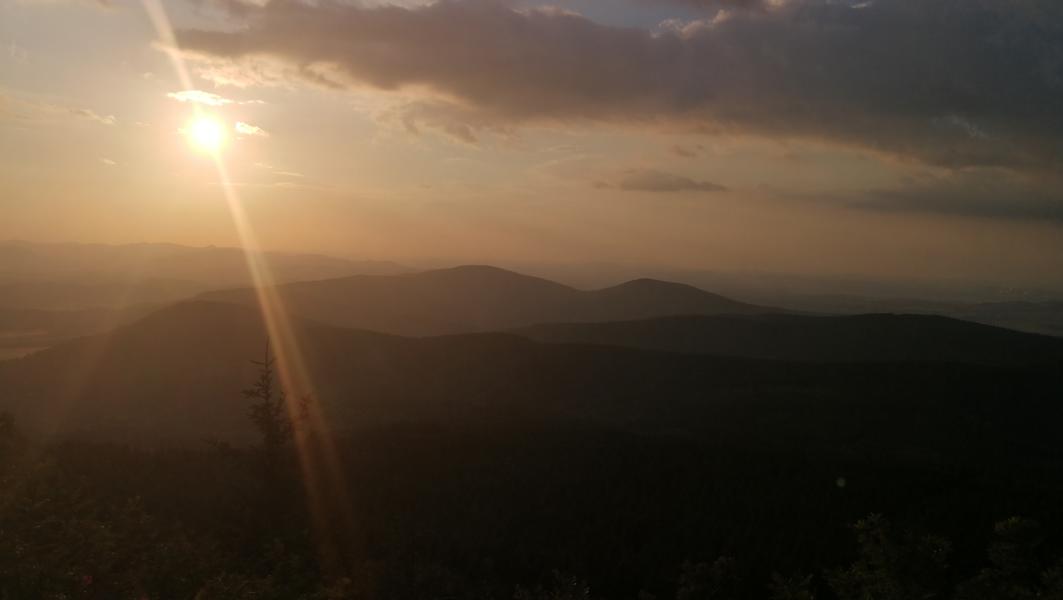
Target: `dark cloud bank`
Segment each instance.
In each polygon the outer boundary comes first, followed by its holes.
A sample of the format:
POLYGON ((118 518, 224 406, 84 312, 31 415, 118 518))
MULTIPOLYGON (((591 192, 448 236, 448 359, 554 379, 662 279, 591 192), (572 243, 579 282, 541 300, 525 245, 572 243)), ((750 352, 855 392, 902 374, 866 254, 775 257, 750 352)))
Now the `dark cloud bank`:
MULTIPOLYGON (((416 104, 419 114, 445 115, 450 124, 437 125, 473 141, 476 128, 503 128, 535 121, 604 121, 681 130, 819 140, 855 146, 933 165, 962 169, 1002 167, 1041 180, 1037 209, 1024 208, 1021 215, 1055 219, 1063 196, 1058 173, 1063 167, 1063 2, 1056 0, 792 0, 777 2, 750 0, 646 0, 705 6, 705 21, 666 23, 652 30, 608 26, 557 9, 517 10, 494 0, 444 0, 414 9, 391 6, 372 8, 323 1, 313 4, 276 0, 264 8, 246 8, 240 13, 243 27, 229 32, 192 30, 178 31, 179 44, 187 51, 224 58, 269 57, 334 85, 366 85, 387 90, 417 86, 436 93, 436 105, 416 104)), ((703 190, 716 184, 643 173, 609 184, 622 189, 703 190)), ((963 185, 932 204, 940 211, 962 210, 963 185)), ((880 194, 870 206, 897 205, 896 198, 880 194)), ((981 215, 993 212, 982 201, 973 203, 981 215)), ((903 205, 909 206, 919 194, 907 194, 903 205)))
MULTIPOLYGON (((867 147, 947 166, 1001 165, 1033 169, 1058 167, 1063 148, 1063 4, 1057 0, 877 0, 857 4, 835 0, 793 0, 771 9, 728 11, 726 18, 663 27, 655 31, 607 26, 558 10, 518 11, 492 0, 446 0, 418 8, 369 8, 324 2, 315 5, 279 0, 263 9, 246 11, 247 27, 231 32, 184 30, 177 36, 184 49, 222 57, 266 55, 304 67, 328 65, 340 82, 390 89, 421 85, 461 101, 482 119, 511 123, 537 119, 585 119, 658 123, 705 130, 824 139, 867 147)), ((757 2, 731 2, 756 7, 757 2)))
POLYGON ((726 187, 712 182, 696 180, 685 176, 653 169, 644 169, 639 168, 625 170, 616 181, 600 181, 595 183, 595 187, 602 188, 614 188, 626 191, 669 193, 667 192, 718 192, 727 191, 726 187))

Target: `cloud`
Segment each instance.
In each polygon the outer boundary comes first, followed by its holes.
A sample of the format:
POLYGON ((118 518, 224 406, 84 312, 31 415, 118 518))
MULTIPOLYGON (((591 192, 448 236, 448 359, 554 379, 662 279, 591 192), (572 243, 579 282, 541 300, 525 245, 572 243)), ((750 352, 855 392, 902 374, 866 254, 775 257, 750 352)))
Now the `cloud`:
POLYGON ((213 93, 200 90, 183 90, 183 91, 167 93, 167 97, 186 103, 192 103, 215 107, 237 104, 245 105, 252 104, 264 104, 263 100, 252 100, 238 101, 213 93))
MULTIPOLYGON (((655 30, 608 26, 565 11, 515 10, 495 0, 445 0, 413 8, 278 0, 260 9, 248 9, 244 26, 223 31, 185 29, 176 33, 180 47, 212 61, 279 61, 286 72, 323 85, 421 90, 477 113, 481 122, 517 124, 539 121, 603 121, 675 128, 691 131, 815 139, 856 146, 949 167, 994 165, 1050 170, 1063 160, 1063 4, 1055 0, 883 0, 859 6, 834 0, 790 0, 765 11, 736 11, 725 19, 711 19, 655 30)), ((473 139, 476 133, 458 131, 455 137, 473 139)))
POLYGON ((77 4, 87 4, 96 6, 105 9, 111 9, 115 7, 113 0, 16 0, 16 3, 27 5, 45 5, 70 3, 77 4))
POLYGON ((675 144, 669 149, 673 154, 685 158, 692 158, 698 156, 705 148, 701 145, 688 146, 679 144, 675 144))
POLYGON ((237 121, 234 126, 234 128, 238 134, 248 136, 265 137, 269 137, 269 133, 259 127, 243 122, 237 121))
POLYGON ((671 4, 705 9, 733 11, 738 10, 749 10, 760 11, 767 10, 784 6, 787 0, 643 0, 648 4, 671 4))
POLYGON ((512 138, 516 135, 512 124, 503 119, 471 108, 459 103, 435 99, 437 100, 411 100, 394 104, 376 115, 379 122, 387 125, 396 126, 409 133, 420 135, 427 129, 459 143, 475 145, 480 142, 480 133, 490 133, 502 138, 512 138))
POLYGON ((12 40, 8 46, 7 53, 12 62, 16 64, 25 64, 29 58, 30 54, 29 51, 12 40))
POLYGON ((105 125, 112 126, 116 124, 118 119, 113 115, 101 115, 90 109, 84 108, 70 108, 70 113, 76 116, 96 122, 105 125))
POLYGON ((830 191, 810 192, 795 192, 766 185, 760 186, 762 191, 781 200, 818 204, 854 210, 885 214, 905 214, 963 218, 982 218, 995 221, 1034 222, 1063 226, 1063 177, 1038 178, 1006 169, 986 168, 928 172, 905 179, 895 185, 845 192, 830 191))
POLYGON ((167 97, 186 103, 191 103, 200 104, 208 106, 223 106, 233 104, 233 100, 209 92, 198 90, 183 90, 183 91, 167 93, 167 97))
POLYGON ((254 166, 267 172, 276 180, 270 185, 279 186, 302 186, 308 189, 321 188, 322 186, 315 184, 302 184, 300 183, 308 178, 304 173, 292 170, 286 170, 267 163, 255 162, 254 166))
POLYGON ((597 188, 616 188, 624 191, 664 193, 679 192, 719 192, 728 190, 724 186, 711 182, 697 180, 684 176, 652 169, 637 168, 625 170, 615 182, 599 181, 594 184, 597 188))
POLYGON ((878 212, 934 214, 948 216, 987 218, 997 220, 1050 222, 1063 226, 1063 193, 1059 189, 1026 181, 1012 181, 1005 177, 983 174, 979 176, 957 176, 938 181, 917 183, 890 189, 874 189, 853 198, 844 198, 841 203, 851 208, 878 212))
POLYGON ((0 91, 0 119, 11 119, 17 121, 29 123, 55 123, 65 121, 73 118, 85 120, 104 125, 112 126, 117 124, 117 118, 113 115, 102 115, 91 109, 56 104, 51 101, 32 95, 16 96, 0 91))

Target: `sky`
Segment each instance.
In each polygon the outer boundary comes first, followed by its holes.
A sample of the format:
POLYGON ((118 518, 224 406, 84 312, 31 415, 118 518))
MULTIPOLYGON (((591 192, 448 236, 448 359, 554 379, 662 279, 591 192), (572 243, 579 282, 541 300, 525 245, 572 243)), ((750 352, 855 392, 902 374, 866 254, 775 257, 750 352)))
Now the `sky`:
POLYGON ((160 241, 199 245, 240 245, 225 192, 232 191, 260 245, 276 250, 310 251, 362 258, 443 262, 606 262, 682 268, 895 278, 939 278, 1063 289, 1063 3, 1054 0, 410 0, 0 0, 0 239, 120 243, 160 241))

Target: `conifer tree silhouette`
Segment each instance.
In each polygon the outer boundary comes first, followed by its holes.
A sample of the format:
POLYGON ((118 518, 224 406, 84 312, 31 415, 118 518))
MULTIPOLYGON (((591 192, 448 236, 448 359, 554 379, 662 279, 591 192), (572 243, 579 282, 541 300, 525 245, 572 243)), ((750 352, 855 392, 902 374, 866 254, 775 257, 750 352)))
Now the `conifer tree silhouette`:
POLYGON ((259 369, 258 377, 252 386, 242 391, 244 399, 250 400, 249 417, 260 434, 264 473, 267 484, 275 483, 286 450, 293 438, 295 424, 289 410, 286 394, 276 377, 276 361, 271 352, 270 342, 267 340, 264 358, 260 361, 252 361, 259 369))

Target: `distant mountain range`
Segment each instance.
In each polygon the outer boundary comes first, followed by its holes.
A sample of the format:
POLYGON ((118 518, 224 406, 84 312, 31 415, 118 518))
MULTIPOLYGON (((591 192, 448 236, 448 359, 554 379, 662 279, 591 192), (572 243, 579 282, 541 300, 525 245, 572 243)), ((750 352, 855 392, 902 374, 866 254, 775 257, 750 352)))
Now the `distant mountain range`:
POLYGON ((141 318, 158 309, 158 305, 141 304, 122 308, 110 308, 66 310, 14 309, 0 308, 0 360, 16 357, 77 337, 102 333, 141 318))
POLYGON ((1023 331, 1063 337, 1063 301, 1010 301, 974 303, 968 302, 948 302, 898 298, 879 298, 860 296, 826 295, 801 295, 777 293, 772 296, 783 306, 794 309, 825 314, 846 314, 889 313, 939 315, 1023 331))
POLYGON ((941 278, 906 280, 877 279, 867 276, 840 276, 755 272, 727 272, 597 263, 547 264, 528 263, 515 266, 516 270, 558 281, 580 288, 600 287, 637 277, 648 277, 687 284, 745 302, 785 308, 792 311, 823 314, 928 314, 945 316, 1013 329, 1063 337, 1063 279, 1046 279, 1040 287, 1020 287, 1007 284, 950 280, 941 278))
MULTIPOLYGON (((47 244, 8 241, 0 243, 0 360, 20 356, 71 338, 103 332, 143 316, 152 310, 215 289, 251 285, 245 254, 240 248, 178 246, 171 244, 104 245, 100 244, 47 244)), ((269 265, 275 281, 282 282, 340 277, 361 273, 377 274, 407 272, 408 268, 394 263, 378 261, 354 261, 312 254, 290 254, 269 252, 261 257, 269 265)))
MULTIPOLYGON (((174 302, 211 289, 251 285, 243 249, 219 247, 194 247, 166 244, 103 245, 99 244, 48 244, 8 241, 0 243, 0 308, 35 309, 59 309, 112 308, 144 303, 174 302)), ((378 261, 354 261, 320 255, 267 252, 263 256, 276 282, 284 282, 331 278, 363 273, 375 274, 404 272, 410 269, 394 263, 378 261)))
MULTIPOLYGON (((454 268, 390 276, 363 275, 339 279, 295 283, 278 286, 277 293, 290 313, 326 324, 405 335, 421 336, 502 330, 545 322, 578 322, 627 320, 673 315, 744 315, 782 312, 777 309, 742 303, 686 285, 646 279, 636 280, 604 289, 583 291, 554 282, 487 266, 463 266, 454 268)), ((255 290, 249 288, 205 293, 199 298, 206 301, 235 303, 252 306, 258 302, 255 290)))
POLYGON ((829 362, 916 362, 920 361, 1002 365, 1063 364, 1063 339, 1015 331, 938 316, 877 314, 849 316, 806 316, 774 314, 738 316, 683 316, 619 322, 542 324, 511 330, 516 334, 540 341, 554 343, 578 343, 630 347, 664 351, 775 360, 829 362))
MULTIPOLYGON (((763 361, 593 345, 539 343, 509 333, 410 338, 295 321, 295 327, 314 388, 314 392, 334 428, 346 429, 400 422, 467 423, 561 421, 587 422, 641 432, 685 432, 692 435, 765 435, 772 439, 793 435, 853 436, 873 425, 875 435, 907 435, 916 429, 929 445, 957 418, 970 419, 990 404, 998 426, 1018 420, 1026 431, 1039 431, 1037 423, 1054 422, 1061 371, 1058 367, 1019 367, 899 362, 895 347, 886 347, 875 365, 876 339, 866 338, 862 364, 763 361), (890 434, 877 419, 884 419, 900 428, 890 434)), ((18 360, 0 362, 0 410, 12 410, 23 424, 38 429, 153 440, 199 439, 207 435, 239 440, 250 432, 241 392, 255 377, 251 360, 262 355, 267 335, 256 310, 234 304, 191 302, 169 307, 113 332, 68 342, 18 360)), ((930 319, 932 325, 950 332, 952 347, 985 347, 992 341, 1024 343, 1025 336, 983 327, 930 319)), ((832 337, 811 332, 805 353, 794 345, 784 346, 792 360, 838 355, 839 348, 821 349, 832 337)), ((912 336, 924 319, 899 322, 912 336)))
MULTIPOLYGON (((766 312, 761 306, 779 307, 768 312, 799 312, 825 314, 864 314, 868 313, 933 314, 1031 332, 1063 336, 1063 303, 1053 300, 978 302, 894 298, 901 289, 867 281, 843 280, 845 293, 815 293, 816 289, 832 289, 827 283, 794 276, 772 278, 762 274, 717 274, 699 271, 663 270, 658 279, 682 283, 669 284, 651 279, 639 279, 597 291, 600 296, 616 295, 617 300, 606 302, 562 300, 565 309, 554 309, 559 285, 538 287, 545 303, 538 309, 513 308, 509 312, 516 317, 496 319, 503 311, 490 308, 494 300, 488 296, 482 301, 489 309, 479 325, 477 319, 461 317, 454 323, 438 323, 434 315, 422 323, 388 325, 384 330, 412 334, 518 327, 543 322, 611 321, 691 314, 749 314, 766 312), (612 313, 586 314, 589 309, 577 307, 581 304, 607 309, 613 301, 612 313), (723 292, 710 301, 700 288, 723 292), (634 298, 640 305, 617 306, 634 298)), ((244 253, 240 248, 182 246, 173 244, 136 244, 118 245, 0 241, 0 309, 66 311, 109 309, 166 304, 223 289, 228 290, 217 299, 240 298, 232 289, 251 286, 244 253)), ((340 279, 358 275, 385 276, 416 273, 413 268, 386 261, 356 261, 320 255, 268 252, 263 256, 278 284, 340 279)), ((635 269, 598 265, 565 269, 528 266, 535 272, 555 273, 564 281, 579 281, 579 290, 592 282, 615 281, 638 276, 635 269)), ((499 288, 505 296, 504 277, 470 276, 463 281, 451 275, 452 282, 427 284, 427 293, 448 296, 442 285, 488 294, 499 288)), ((334 312, 324 307, 329 299, 304 299, 314 312, 334 312)), ((364 282, 368 293, 387 296, 384 282, 364 282)), ((8 335, 24 337, 28 328, 0 329, 0 338, 8 335)), ((997 289, 983 291, 991 297, 1022 297, 1018 290, 1009 294, 997 289)), ((327 290, 300 289, 293 296, 319 296, 327 290)), ((319 285, 348 290, 363 284, 352 282, 319 285)), ((331 317, 323 320, 343 325, 365 325, 331 317)), ((376 322, 385 323, 388 311, 377 311, 376 322)), ((423 311, 417 307, 408 307, 410 319, 423 311)), ((395 285, 417 290, 417 282, 395 285)), ((65 335, 57 328, 51 339, 62 339, 65 335)), ((5 340, 0 339, 0 355, 4 355, 5 340)), ((55 322, 69 321, 69 317, 58 315, 55 322)), ((456 269, 477 271, 473 266, 456 269)), ((547 280, 527 277, 542 284, 547 280)), ((470 301, 467 294, 458 303, 470 301)))

